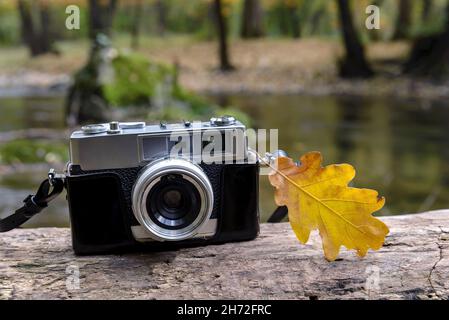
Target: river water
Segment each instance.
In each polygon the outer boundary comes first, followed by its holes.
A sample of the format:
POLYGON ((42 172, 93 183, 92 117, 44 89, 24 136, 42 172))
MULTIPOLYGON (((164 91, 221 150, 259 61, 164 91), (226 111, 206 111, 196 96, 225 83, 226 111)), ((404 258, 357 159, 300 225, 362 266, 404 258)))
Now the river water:
MULTIPOLYGON (((259 96, 234 95, 208 98, 222 105, 231 105, 247 112, 251 116, 254 128, 279 129, 279 146, 293 157, 298 157, 305 152, 315 150, 321 151, 326 164, 348 162, 356 167, 357 175, 354 181, 354 186, 374 188, 387 198, 386 206, 379 214, 384 215, 411 213, 435 209, 449 208, 449 101, 400 100, 381 98, 364 98, 348 96, 315 96, 281 95, 259 96)), ((0 98, 0 131, 28 128, 63 128, 63 99, 59 97, 0 98)), ((39 170, 32 170, 0 177, 0 216, 4 216, 18 206, 23 199, 32 192, 46 174, 46 167, 39 170)), ((28 226, 68 226, 68 211, 64 197, 59 197, 44 214, 29 221, 28 226)), ((273 200, 273 189, 262 175, 260 188, 261 218, 265 221, 275 207, 273 200)))

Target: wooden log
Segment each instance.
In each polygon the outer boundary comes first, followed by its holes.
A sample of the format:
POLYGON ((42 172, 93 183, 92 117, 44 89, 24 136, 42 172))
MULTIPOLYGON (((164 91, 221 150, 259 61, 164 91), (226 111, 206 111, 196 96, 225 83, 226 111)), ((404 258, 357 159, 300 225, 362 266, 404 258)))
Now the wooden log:
POLYGON ((255 241, 185 249, 168 252, 101 256, 77 257, 72 253, 69 229, 50 228, 17 230, 0 235, 0 299, 34 299, 39 298, 62 299, 181 299, 216 299, 221 298, 252 299, 449 299, 449 210, 382 218, 389 226, 391 231, 383 248, 376 252, 370 251, 365 258, 358 258, 354 252, 342 250, 339 260, 329 263, 323 257, 320 239, 315 233, 307 245, 299 244, 288 223, 262 225, 260 237, 255 241), (77 280, 79 273, 79 287, 77 280))

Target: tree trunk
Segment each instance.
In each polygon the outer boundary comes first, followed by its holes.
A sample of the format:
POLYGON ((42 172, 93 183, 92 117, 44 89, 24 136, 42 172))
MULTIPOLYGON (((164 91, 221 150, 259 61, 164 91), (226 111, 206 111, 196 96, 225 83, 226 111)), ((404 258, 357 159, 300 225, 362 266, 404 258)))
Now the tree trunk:
POLYGON ((359 39, 353 23, 349 0, 337 0, 339 12, 341 28, 343 33, 343 37, 346 54, 340 64, 340 74, 342 77, 353 78, 364 78, 372 76, 373 72, 366 59, 364 49, 359 39))
POLYGON ((40 7, 41 32, 41 45, 44 50, 48 52, 51 51, 52 47, 52 38, 50 24, 51 26, 51 18, 48 4, 42 4, 40 7))
POLYGON ((227 25, 226 20, 223 14, 222 0, 214 0, 215 22, 217 30, 219 41, 219 50, 220 70, 225 72, 234 70, 234 68, 230 62, 228 46, 227 31, 227 25))
POLYGON ((157 0, 154 5, 155 6, 156 18, 157 25, 156 26, 158 35, 163 36, 164 36, 166 30, 167 18, 167 11, 166 4, 164 4, 163 0, 157 0))
POLYGON ((400 40, 407 39, 409 35, 409 31, 411 22, 411 8, 412 4, 411 1, 413 0, 399 0, 399 9, 398 16, 396 22, 395 32, 393 36, 393 40, 400 40))
POLYGON ((286 36, 291 36, 294 38, 299 38, 301 33, 300 22, 298 11, 298 7, 296 3, 293 3, 289 5, 283 2, 282 2, 277 5, 275 9, 279 25, 279 30, 281 35, 286 36))
POLYGON ((89 0, 89 34, 92 40, 98 35, 96 34, 102 33, 109 36, 111 32, 113 21, 115 14, 117 6, 117 0, 89 0))
POLYGON ((296 4, 290 8, 290 17, 292 34, 293 38, 298 39, 296 38, 300 38, 301 34, 300 17, 299 19, 298 8, 296 4))
POLYGON ((143 5, 142 0, 137 0, 134 4, 134 17, 131 28, 131 47, 136 51, 139 47, 139 40, 140 34, 141 20, 143 9, 143 5))
MULTIPOLYGON (((378 41, 381 40, 382 36, 381 29, 372 29, 371 31, 370 29, 368 34, 370 38, 370 40, 374 41, 378 41)), ((381 8, 384 2, 384 0, 374 0, 372 3, 372 5, 377 6, 381 11, 381 8)))
POLYGON ((310 34, 313 35, 319 33, 321 22, 325 14, 325 10, 324 8, 320 8, 312 15, 311 19, 311 23, 310 34))
POLYGON ((339 259, 331 263, 326 261, 323 256, 321 241, 317 234, 312 234, 307 245, 300 245, 288 223, 262 224, 260 236, 252 241, 183 249, 175 251, 138 253, 98 256, 74 256, 71 246, 70 229, 64 228, 19 229, 0 235, 0 268, 1 272, 0 299, 206 299, 303 299, 307 300, 346 299, 417 299, 424 300, 449 298, 449 211, 444 210, 421 214, 387 217, 381 217, 391 230, 381 250, 371 251, 362 260, 353 252, 342 249, 339 259))
POLYGON ((282 0, 281 3, 278 4, 277 9, 277 17, 279 25, 279 30, 281 35, 285 36, 289 36, 290 30, 289 26, 290 22, 290 15, 288 11, 288 9, 283 2, 282 0))
POLYGON ((18 0, 17 5, 18 3, 18 9, 20 14, 22 39, 24 43, 28 45, 31 55, 34 56, 38 54, 38 51, 36 45, 36 38, 33 21, 31 14, 32 9, 30 3, 24 0, 18 0))
POLYGON ((73 82, 68 90, 65 105, 65 109, 66 123, 71 127, 80 124, 91 122, 104 122, 107 118, 107 112, 109 108, 109 104, 104 95, 102 79, 105 71, 112 67, 112 58, 110 53, 112 49, 109 39, 106 35, 98 33, 96 37, 92 41, 92 45, 88 60, 85 66, 74 75, 73 82))
POLYGON ((408 60, 404 66, 404 72, 410 74, 418 76, 429 77, 437 79, 448 78, 449 74, 449 0, 446 6, 446 23, 444 31, 434 35, 422 37, 415 40, 408 60))
POLYGON ((244 0, 244 4, 242 18, 241 38, 255 38, 260 37, 264 34, 263 27, 263 13, 261 5, 259 0, 244 0))
POLYGON ((20 15, 22 39, 29 49, 32 57, 47 53, 52 52, 53 48, 54 39, 51 33, 50 23, 51 23, 48 3, 35 1, 18 0, 18 10, 20 15), (33 11, 38 13, 33 17, 33 11))
POLYGON ((423 22, 427 22, 433 7, 433 0, 423 0, 423 4, 422 13, 421 17, 423 22))

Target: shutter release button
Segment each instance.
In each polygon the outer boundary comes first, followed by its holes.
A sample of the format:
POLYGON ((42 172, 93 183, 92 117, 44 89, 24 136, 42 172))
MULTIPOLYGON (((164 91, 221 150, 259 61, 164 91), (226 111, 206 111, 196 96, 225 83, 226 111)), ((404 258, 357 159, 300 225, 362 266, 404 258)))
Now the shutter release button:
POLYGON ((115 121, 109 123, 109 128, 108 133, 111 134, 116 134, 121 132, 120 126, 119 122, 115 121))

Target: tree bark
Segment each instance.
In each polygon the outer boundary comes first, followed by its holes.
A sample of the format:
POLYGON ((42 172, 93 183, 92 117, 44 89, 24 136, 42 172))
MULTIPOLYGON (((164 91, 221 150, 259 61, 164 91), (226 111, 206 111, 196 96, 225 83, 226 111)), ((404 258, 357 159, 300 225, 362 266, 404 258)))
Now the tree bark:
MULTIPOLYGON (((371 29, 373 30, 369 30, 369 36, 372 41, 377 41, 381 40, 381 29, 371 29)), ((384 0, 374 0, 372 3, 372 5, 379 7, 381 9, 382 6, 384 2, 384 0)))
POLYGON ((37 1, 18 0, 17 4, 21 23, 21 31, 23 42, 28 46, 30 53, 33 57, 53 51, 54 38, 51 32, 51 20, 48 3, 37 1), (37 11, 36 17, 39 19, 33 18, 33 11, 37 11))
POLYGON ((298 11, 298 7, 296 3, 293 3, 289 5, 281 1, 276 8, 280 34, 284 36, 290 36, 294 38, 299 38, 301 34, 301 29, 299 16, 298 11))
POLYGON ((296 4, 294 6, 290 8, 290 18, 292 30, 292 34, 293 38, 297 39, 300 38, 301 34, 300 17, 299 19, 298 8, 296 4))
POLYGON ((175 251, 103 256, 77 257, 72 252, 69 228, 20 229, 0 234, 0 271, 0 299, 328 299, 449 299, 449 210, 428 213, 380 218, 391 228, 385 244, 379 251, 371 251, 362 260, 352 251, 342 250, 339 260, 329 263, 324 259, 320 239, 316 233, 312 235, 307 245, 300 245, 288 223, 262 224, 260 237, 253 241, 184 249, 175 251), (79 288, 70 287, 75 270, 79 271, 79 288))
POLYGON ((433 0, 423 0, 423 5, 421 19, 422 17, 423 22, 427 22, 431 12, 432 12, 433 4, 433 0))
POLYGON ((255 38, 263 36, 264 32, 263 27, 263 11, 259 0, 244 0, 242 19, 241 38, 255 38))
POLYGON ((319 31, 321 23, 322 20, 325 15, 325 10, 324 8, 320 8, 312 15, 311 20, 311 24, 310 33, 313 35, 319 33, 319 31))
POLYGON ((165 35, 167 20, 167 11, 166 4, 164 4, 163 0, 157 0, 154 5, 155 7, 156 14, 157 20, 156 18, 157 26, 156 24, 157 29, 157 33, 161 36, 165 35))
POLYGON ((337 0, 342 31, 346 54, 341 62, 340 69, 340 74, 342 77, 355 78, 365 78, 373 76, 373 72, 366 59, 364 49, 360 41, 354 26, 350 7, 349 0, 337 0))
POLYGON ((220 71, 231 71, 235 69, 230 62, 228 45, 227 32, 227 23, 223 13, 222 0, 214 0, 215 23, 216 25, 219 41, 219 51, 220 71))
POLYGON ((395 32, 393 36, 393 40, 400 40, 407 39, 409 35, 409 31, 411 22, 411 8, 412 4, 411 1, 413 0, 399 0, 399 9, 398 16, 396 21, 396 25, 395 32))
POLYGON ((117 0, 89 0, 89 34, 92 40, 98 35, 96 34, 102 33, 109 36, 111 32, 113 21, 115 14, 117 6, 117 0))
POLYGON ((134 4, 134 9, 133 7, 134 14, 134 18, 132 23, 131 32, 131 47, 135 50, 139 49, 140 41, 140 35, 141 19, 143 11, 143 5, 142 0, 137 0, 134 4))
POLYGON ((290 34, 290 15, 286 6, 282 0, 278 4, 276 9, 277 13, 277 17, 279 25, 279 30, 281 35, 284 36, 289 36, 290 34))
POLYGON ((433 35, 422 37, 415 40, 408 60, 405 64, 403 69, 404 73, 412 74, 416 76, 427 77, 438 79, 446 79, 449 75, 449 0, 446 6, 446 23, 443 31, 433 35))
POLYGON ((111 44, 108 37, 100 33, 92 40, 92 44, 88 60, 85 66, 77 72, 74 76, 73 82, 67 92, 65 104, 65 110, 66 122, 69 127, 90 122, 104 122, 107 118, 107 111, 109 108, 109 103, 105 98, 101 79, 104 78, 104 72, 112 67, 111 44))

